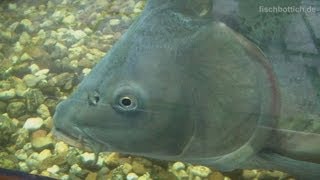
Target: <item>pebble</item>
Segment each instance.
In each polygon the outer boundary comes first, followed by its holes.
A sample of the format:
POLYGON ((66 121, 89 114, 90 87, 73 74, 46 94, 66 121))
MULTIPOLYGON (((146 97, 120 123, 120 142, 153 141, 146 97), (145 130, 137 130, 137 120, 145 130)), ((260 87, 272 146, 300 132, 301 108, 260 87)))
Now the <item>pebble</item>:
POLYGON ((26 105, 22 102, 14 102, 10 103, 7 107, 7 113, 8 113, 10 117, 16 118, 21 116, 25 114, 26 112, 26 105))
POLYGON ((45 137, 47 135, 47 131, 40 129, 35 131, 32 133, 32 138, 43 137, 45 137))
POLYGON ((14 51, 17 53, 19 53, 23 51, 24 47, 18 42, 16 42, 14 47, 14 51))
POLYGON ((27 165, 30 170, 35 170, 39 168, 40 162, 38 160, 34 159, 33 159, 27 158, 29 159, 25 159, 27 160, 25 161, 27 165))
POLYGON ((80 174, 81 174, 82 170, 82 168, 77 164, 73 164, 70 169, 70 173, 75 175, 80 174))
POLYGON ((51 53, 55 53, 51 55, 53 56, 51 57, 57 57, 61 58, 65 56, 68 52, 68 51, 67 47, 63 44, 59 43, 56 43, 54 47, 54 51, 51 53))
POLYGON ((27 53, 23 53, 21 57, 20 58, 20 62, 32 60, 34 59, 27 53))
POLYGON ((28 74, 24 76, 23 79, 25 83, 28 87, 33 87, 37 85, 37 83, 42 79, 40 79, 34 75, 32 74, 28 74))
POLYGON ((25 172, 29 172, 30 170, 26 162, 20 162, 18 163, 19 169, 20 170, 25 172))
POLYGON ((133 161, 132 166, 132 171, 139 175, 142 175, 146 173, 147 171, 147 170, 144 166, 144 165, 139 162, 135 161, 133 161))
POLYGON ((26 143, 23 147, 23 150, 26 151, 32 151, 32 144, 30 142, 26 143))
POLYGON ((83 76, 87 76, 91 71, 91 69, 89 68, 84 68, 82 71, 82 73, 85 75, 83 76))
POLYGON ((53 141, 51 137, 45 136, 47 137, 38 137, 31 140, 31 142, 32 146, 35 150, 40 151, 44 149, 53 147, 53 141))
POLYGON ((27 87, 22 79, 18 78, 14 78, 15 90, 16 96, 20 97, 24 97, 24 96, 27 91, 27 87))
POLYGON ((37 112, 40 116, 41 118, 45 119, 49 117, 50 117, 50 113, 49 108, 44 104, 42 104, 38 107, 37 112))
POLYGON ((56 11, 51 15, 51 19, 52 18, 54 19, 52 20, 59 21, 65 16, 65 12, 62 11, 57 9, 58 10, 54 10, 56 11))
POLYGON ((133 173, 129 173, 128 175, 127 173, 126 180, 138 180, 139 176, 137 174, 133 173))
POLYGON ((219 172, 216 171, 212 173, 209 175, 209 180, 226 180, 224 176, 219 172))
POLYGON ((18 159, 23 161, 27 159, 28 157, 27 153, 23 150, 25 149, 20 149, 16 151, 15 154, 15 155, 17 158, 18 159))
POLYGON ((19 40, 20 44, 24 45, 28 44, 31 40, 31 36, 26 32, 23 32, 20 36, 19 40))
POLYGON ((75 18, 74 15, 71 15, 64 17, 62 21, 63 23, 71 25, 69 24, 71 24, 75 22, 75 18))
POLYGON ((29 19, 25 19, 21 20, 20 24, 24 26, 24 28, 28 31, 32 31, 33 30, 32 23, 29 19))
POLYGON ((69 148, 67 144, 61 141, 57 142, 55 145, 54 152, 58 154, 62 154, 68 152, 69 148))
POLYGON ((119 153, 112 152, 112 153, 107 156, 105 156, 104 161, 105 164, 110 167, 115 167, 119 165, 119 153))
POLYGON ((120 20, 118 19, 111 19, 109 22, 110 25, 113 26, 120 24, 120 20))
POLYGON ((242 177, 246 180, 254 179, 257 175, 257 171, 255 170, 243 170, 242 175, 242 177))
POLYGON ((96 180, 98 176, 98 174, 97 173, 89 172, 85 179, 86 180, 96 180))
POLYGON ((29 68, 32 74, 34 74, 38 72, 40 68, 39 67, 37 64, 33 64, 29 66, 29 68))
POLYGON ((48 176, 46 177, 50 176, 50 174, 47 170, 45 170, 41 172, 40 175, 44 176, 48 176))
POLYGON ((59 166, 55 165, 54 165, 51 167, 47 168, 47 171, 52 174, 55 174, 59 172, 60 170, 59 166))
POLYGON ((124 174, 127 174, 132 171, 132 166, 128 163, 124 163, 122 166, 122 170, 124 174))
POLYGON ((179 170, 181 171, 173 172, 173 173, 177 178, 182 180, 187 179, 188 179, 189 175, 188 174, 185 170, 179 170))
POLYGON ((138 180, 152 180, 152 178, 151 178, 149 173, 148 173, 144 174, 144 175, 139 177, 138 180))
POLYGON ((211 172, 211 171, 208 167, 202 166, 190 166, 189 165, 188 170, 192 175, 202 177, 208 177, 208 176, 211 172))
POLYGON ((185 165, 181 162, 175 162, 172 167, 173 170, 177 171, 185 169, 185 165))
POLYGON ((0 33, 0 37, 4 38, 2 39, 10 40, 12 37, 12 32, 8 31, 1 31, 0 33))
POLYGON ((34 117, 36 118, 28 118, 24 124, 23 127, 24 128, 30 131, 33 131, 39 129, 43 124, 43 119, 38 117, 34 117))
POLYGON ((259 171, 258 174, 258 179, 284 179, 288 178, 288 175, 285 173, 278 171, 270 171, 264 170, 266 171, 259 171))
POLYGON ((16 94, 15 89, 8 89, 10 90, 0 91, 0 100, 8 100, 14 98, 16 94))
POLYGON ((33 74, 36 76, 40 76, 47 75, 48 74, 50 70, 48 69, 42 69, 33 74))
POLYGON ((38 152, 32 152, 32 154, 29 154, 31 155, 27 158, 30 159, 34 159, 38 160, 39 154, 38 152))
POLYGON ((61 176, 61 180, 70 180, 69 175, 65 175, 67 174, 61 176))
POLYGON ((46 149, 42 150, 39 154, 39 155, 37 159, 40 161, 42 161, 49 157, 53 156, 52 155, 51 151, 49 149, 46 149))
POLYGON ((16 10, 17 6, 17 4, 15 3, 9 3, 8 7, 10 11, 11 10, 16 10))
POLYGON ((80 30, 75 30, 77 31, 73 31, 72 34, 74 38, 78 40, 82 39, 88 35, 84 32, 80 30))
POLYGON ((81 153, 80 158, 81 162, 85 165, 92 165, 94 163, 95 159, 95 155, 94 153, 90 153, 86 152, 82 154, 81 153))
POLYGON ((49 27, 53 25, 53 22, 50 20, 45 20, 44 22, 40 24, 40 27, 43 28, 49 27))

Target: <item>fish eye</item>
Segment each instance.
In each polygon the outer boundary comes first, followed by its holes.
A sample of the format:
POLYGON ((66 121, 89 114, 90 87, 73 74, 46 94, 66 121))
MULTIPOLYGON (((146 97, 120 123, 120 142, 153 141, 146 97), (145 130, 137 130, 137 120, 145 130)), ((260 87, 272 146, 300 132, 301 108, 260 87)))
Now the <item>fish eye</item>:
POLYGON ((120 96, 119 99, 118 104, 121 109, 127 111, 132 111, 136 109, 137 109, 138 104, 137 99, 135 96, 130 95, 126 95, 124 96, 120 96))

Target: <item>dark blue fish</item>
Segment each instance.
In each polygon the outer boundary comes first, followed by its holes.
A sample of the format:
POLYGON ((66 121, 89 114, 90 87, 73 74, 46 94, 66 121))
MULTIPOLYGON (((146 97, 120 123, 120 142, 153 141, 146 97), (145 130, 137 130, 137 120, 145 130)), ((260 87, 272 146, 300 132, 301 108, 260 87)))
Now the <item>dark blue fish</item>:
POLYGON ((54 115, 54 124, 56 135, 71 144, 78 146, 82 144, 97 151, 115 151, 167 160, 178 160, 211 166, 223 171, 245 168, 257 168, 282 170, 302 179, 320 179, 320 61, 319 50, 320 28, 315 24, 318 22, 320 5, 316 3, 303 4, 300 0, 265 1, 229 0, 149 0, 141 15, 101 61, 94 68, 68 99, 59 104, 54 115), (312 15, 301 12, 282 13, 268 12, 291 7, 308 7, 319 8, 312 15))

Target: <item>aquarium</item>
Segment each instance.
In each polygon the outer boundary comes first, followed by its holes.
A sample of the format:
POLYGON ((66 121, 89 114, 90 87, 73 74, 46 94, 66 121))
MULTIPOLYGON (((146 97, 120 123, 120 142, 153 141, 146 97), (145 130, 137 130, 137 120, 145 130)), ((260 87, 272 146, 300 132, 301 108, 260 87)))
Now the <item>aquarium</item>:
POLYGON ((27 179, 146 180, 158 179, 199 180, 274 179, 283 180, 320 180, 320 1, 316 0, 122 0, 40 0, 2 0, 0 6, 0 179, 27 179))

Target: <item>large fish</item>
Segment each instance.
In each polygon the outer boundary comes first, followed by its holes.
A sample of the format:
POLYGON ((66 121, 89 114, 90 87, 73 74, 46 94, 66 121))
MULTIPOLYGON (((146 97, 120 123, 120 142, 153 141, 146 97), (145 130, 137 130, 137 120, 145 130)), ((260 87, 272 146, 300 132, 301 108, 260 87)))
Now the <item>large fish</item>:
POLYGON ((80 84, 70 97, 58 105, 54 117, 54 124, 56 135, 73 145, 83 144, 97 151, 115 151, 167 160, 179 160, 211 166, 223 171, 230 171, 234 169, 252 168, 276 169, 290 173, 301 179, 320 179, 320 77, 319 40, 320 36, 319 17, 320 5, 315 1, 284 0, 280 1, 269 0, 265 1, 227 0, 149 0, 143 12, 123 36, 80 84), (300 12, 273 13, 271 8, 308 8, 308 6, 317 9, 307 14, 300 12))

